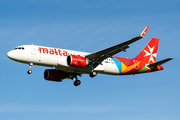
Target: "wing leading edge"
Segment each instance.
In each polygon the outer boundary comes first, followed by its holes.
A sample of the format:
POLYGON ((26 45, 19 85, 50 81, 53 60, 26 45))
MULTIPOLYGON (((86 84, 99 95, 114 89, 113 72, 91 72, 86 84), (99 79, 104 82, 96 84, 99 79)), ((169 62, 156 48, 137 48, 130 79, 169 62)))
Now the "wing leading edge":
POLYGON ((93 69, 97 67, 103 60, 109 57, 111 57, 116 54, 122 51, 127 51, 125 50, 130 47, 127 45, 131 45, 130 44, 135 42, 144 37, 149 27, 148 25, 142 32, 140 35, 131 39, 126 41, 119 44, 117 44, 113 46, 109 47, 105 49, 103 49, 99 51, 95 52, 91 54, 86 55, 86 59, 87 57, 90 61, 90 67, 93 69))

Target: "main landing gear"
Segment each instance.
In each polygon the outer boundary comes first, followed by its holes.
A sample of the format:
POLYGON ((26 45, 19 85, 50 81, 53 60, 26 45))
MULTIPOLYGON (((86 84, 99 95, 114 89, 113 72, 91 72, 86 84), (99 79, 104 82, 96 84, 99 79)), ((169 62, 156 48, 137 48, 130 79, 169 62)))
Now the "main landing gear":
MULTIPOLYGON (((81 81, 77 79, 77 75, 75 76, 74 76, 70 79, 74 80, 74 86, 79 86, 81 83, 81 81)), ((92 70, 90 74, 88 75, 92 78, 94 77, 98 74, 96 72, 92 70)))
POLYGON ((81 84, 81 81, 79 80, 75 80, 74 82, 74 86, 77 86, 81 84))
POLYGON ((95 77, 97 74, 95 71, 90 71, 92 72, 88 75, 92 78, 95 77))
POLYGON ((29 66, 29 71, 28 69, 27 73, 30 74, 32 73, 32 69, 31 71, 33 64, 34 63, 30 63, 29 66))
POLYGON ((74 86, 79 86, 81 83, 81 81, 77 79, 77 75, 73 77, 72 80, 74 80, 74 86))
MULTIPOLYGON (((81 81, 77 79, 77 75, 70 78, 73 80, 74 80, 74 86, 79 86, 81 83, 81 81)), ((95 71, 90 71, 92 72, 88 75, 92 78, 95 77, 97 74, 95 71)))

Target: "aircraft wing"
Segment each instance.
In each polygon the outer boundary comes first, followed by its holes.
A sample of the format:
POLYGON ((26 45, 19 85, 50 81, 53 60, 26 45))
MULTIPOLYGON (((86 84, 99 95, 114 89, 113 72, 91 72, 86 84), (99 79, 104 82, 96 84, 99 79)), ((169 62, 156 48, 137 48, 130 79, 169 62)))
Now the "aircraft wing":
POLYGON ((86 55, 86 59, 87 57, 90 61, 90 64, 93 69, 97 67, 103 60, 109 57, 111 57, 116 54, 122 51, 126 51, 127 48, 129 48, 128 44, 129 45, 134 42, 135 42, 140 39, 144 37, 149 27, 150 26, 147 26, 140 35, 131 39, 121 43, 107 48, 93 53, 91 54, 86 55))

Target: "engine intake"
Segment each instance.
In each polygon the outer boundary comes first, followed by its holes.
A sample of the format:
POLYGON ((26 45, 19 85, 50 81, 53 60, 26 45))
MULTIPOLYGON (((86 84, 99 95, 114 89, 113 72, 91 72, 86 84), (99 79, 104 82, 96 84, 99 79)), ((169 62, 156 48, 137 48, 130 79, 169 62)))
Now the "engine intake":
POLYGON ((69 55, 67 58, 67 63, 69 66, 73 66, 82 67, 82 68, 87 67, 85 66, 89 64, 89 63, 87 59, 88 58, 83 57, 79 55, 69 55))

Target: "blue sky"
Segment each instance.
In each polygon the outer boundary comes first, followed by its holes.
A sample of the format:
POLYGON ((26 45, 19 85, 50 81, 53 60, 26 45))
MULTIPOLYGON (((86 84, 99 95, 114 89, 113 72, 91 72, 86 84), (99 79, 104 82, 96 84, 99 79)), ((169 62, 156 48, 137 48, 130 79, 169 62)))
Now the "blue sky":
POLYGON ((104 0, 93 0, 89 1, 79 0, 53 0, 49 1, 41 0, 0 0, 0 24, 1 60, 0 81, 0 119, 5 120, 37 120, 41 119, 46 120, 57 120, 61 119, 66 120, 90 120, 94 119, 105 120, 113 119, 134 120, 180 120, 180 100, 179 61, 180 57, 179 52, 180 14, 180 2, 177 0, 166 1, 160 0, 142 1, 144 0, 135 1, 131 0, 122 1, 116 0, 112 1, 104 0), (84 75, 80 79, 82 83, 79 87, 73 87, 73 81, 69 80, 65 80, 60 83, 52 82, 44 80, 43 73, 46 67, 33 66, 33 74, 27 75, 28 65, 15 62, 7 58, 6 53, 17 46, 27 44, 33 44, 90 52, 94 52, 132 38, 140 34, 148 24, 150 27, 144 39, 132 44, 126 53, 120 53, 116 56, 132 58, 136 56, 148 42, 153 37, 160 38, 160 42, 158 50, 157 60, 161 60, 170 57, 174 57, 175 59, 164 65, 165 70, 149 74, 144 74, 132 76, 117 76, 99 75, 92 79, 88 75, 84 75))

